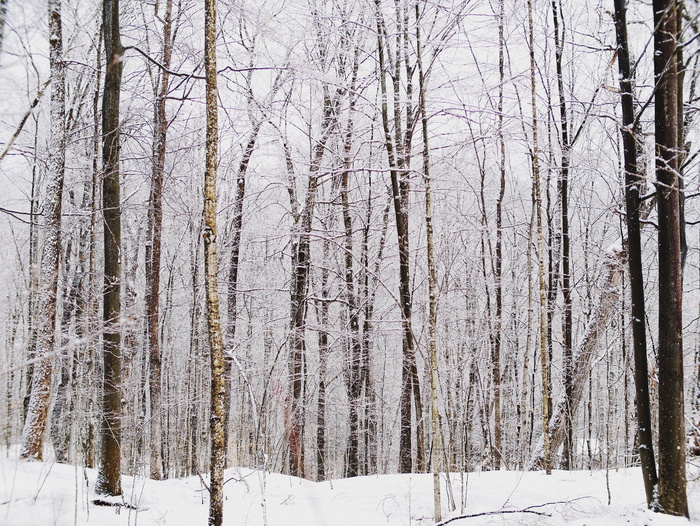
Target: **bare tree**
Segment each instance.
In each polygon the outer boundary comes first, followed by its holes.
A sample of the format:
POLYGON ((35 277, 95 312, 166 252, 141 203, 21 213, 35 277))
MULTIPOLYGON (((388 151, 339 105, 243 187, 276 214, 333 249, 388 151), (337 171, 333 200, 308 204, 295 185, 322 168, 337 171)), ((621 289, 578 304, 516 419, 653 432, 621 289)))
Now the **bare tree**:
POLYGON ((51 87, 51 139, 48 163, 48 176, 45 209, 45 238, 42 253, 38 313, 37 344, 36 351, 39 363, 34 367, 29 404, 22 437, 21 457, 26 459, 41 460, 44 434, 47 424, 50 401, 55 347, 55 337, 59 267, 62 201, 65 166, 66 132, 65 111, 66 99, 61 7, 61 0, 50 0, 48 5, 49 23, 50 64, 52 80, 51 87))
POLYGON ((170 74, 169 70, 172 56, 172 0, 166 0, 163 24, 162 68, 155 106, 152 171, 148 213, 148 230, 146 248, 146 338, 149 349, 150 436, 150 477, 156 480, 163 479, 162 434, 162 410, 161 403, 162 395, 160 331, 160 317, 159 313, 160 299, 160 289, 162 230, 163 218, 162 192, 165 167, 168 123, 166 111, 166 100, 169 89, 170 74))
POLYGON ((678 164, 678 87, 676 47, 677 38, 676 15, 676 0, 654 0, 654 69, 656 82, 655 109, 656 168, 658 205, 659 295, 659 335, 658 339, 659 403, 659 507, 663 512, 674 515, 689 516, 686 490, 684 396, 683 389, 682 296, 681 239, 678 164))
POLYGON ((220 526, 223 522, 223 479, 225 463, 225 444, 224 415, 225 403, 224 352, 220 320, 218 286, 217 223, 217 194, 216 190, 218 163, 218 104, 216 46, 216 0, 205 0, 205 65, 206 87, 206 157, 205 161, 203 226, 206 311, 211 368, 210 437, 211 442, 209 526, 220 526))
POLYGON ((100 494, 115 495, 121 494, 121 381, 121 338, 120 331, 121 301, 120 297, 121 249, 120 175, 119 168, 120 150, 119 103, 124 50, 120 39, 119 0, 103 0, 103 25, 105 49, 106 73, 103 95, 102 116, 103 178, 102 183, 104 232, 103 237, 104 261, 103 318, 103 355, 104 359, 102 417, 101 426, 102 460, 96 489, 100 494))
POLYGON ((624 0, 615 0, 615 20, 622 109, 622 132, 625 178, 625 198, 627 218, 627 240, 631 303, 630 311, 632 322, 632 332, 635 364, 634 369, 639 452, 648 507, 654 503, 654 489, 658 482, 654 454, 648 374, 646 339, 646 318, 640 228, 640 192, 644 183, 637 157, 637 136, 635 127, 636 119, 634 112, 633 74, 631 66, 627 35, 626 9, 624 0))
POLYGON ((120 141, 119 136, 119 96, 121 88, 123 49, 121 42, 119 23, 119 0, 104 0, 102 7, 102 16, 104 31, 106 69, 102 105, 102 203, 104 222, 104 287, 102 295, 104 328, 102 337, 104 348, 104 372, 102 384, 102 461, 96 491, 108 495, 121 495, 121 415, 122 411, 121 374, 121 328, 120 324, 121 308, 121 222, 119 164, 120 141))

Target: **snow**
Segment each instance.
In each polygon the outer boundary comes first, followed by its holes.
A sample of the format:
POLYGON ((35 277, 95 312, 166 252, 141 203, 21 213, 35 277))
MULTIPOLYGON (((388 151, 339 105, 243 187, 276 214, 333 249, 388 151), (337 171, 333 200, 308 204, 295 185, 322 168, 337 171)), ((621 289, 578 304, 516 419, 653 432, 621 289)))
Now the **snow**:
MULTIPOLYGON (((611 501, 609 506, 605 471, 554 472, 550 477, 541 472, 518 472, 510 471, 452 474, 451 479, 458 510, 445 514, 445 519, 465 514, 496 513, 449 522, 454 526, 476 525, 673 526, 690 523, 685 519, 652 513, 645 508, 641 475, 638 468, 608 472, 611 501), (547 515, 531 513, 497 513, 527 509, 547 515), (460 513, 459 496, 465 496, 465 507, 460 513)), ((0 461, 0 525, 115 525, 203 525, 207 523, 208 505, 207 492, 198 476, 156 482, 142 477, 123 476, 124 499, 104 499, 116 503, 126 502, 134 508, 95 505, 94 483, 97 475, 95 470, 49 462, 27 462, 18 460, 15 447, 3 452, 0 461)), ((235 468, 226 470, 224 523, 228 525, 264 525, 263 510, 269 526, 315 526, 434 525, 432 506, 432 476, 427 474, 369 476, 316 483, 284 475, 235 468)), ((700 524, 700 468, 690 464, 688 494, 693 524, 700 524)), ((443 490, 443 507, 449 501, 443 490)))

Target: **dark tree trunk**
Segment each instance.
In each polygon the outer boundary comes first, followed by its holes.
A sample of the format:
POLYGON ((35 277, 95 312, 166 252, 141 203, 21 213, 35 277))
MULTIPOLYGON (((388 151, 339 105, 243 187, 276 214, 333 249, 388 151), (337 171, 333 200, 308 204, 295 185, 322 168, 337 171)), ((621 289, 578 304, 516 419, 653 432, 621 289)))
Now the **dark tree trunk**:
POLYGON ((569 202, 568 189, 571 141, 569 135, 568 116, 564 90, 562 62, 564 35, 562 30, 560 35, 561 4, 556 0, 552 0, 553 19, 554 23, 556 72, 559 100, 561 139, 561 164, 558 184, 561 202, 561 227, 562 253, 561 257, 562 267, 561 282, 563 301, 563 322, 562 326, 563 346, 564 392, 566 408, 564 425, 565 431, 565 436, 563 458, 563 465, 570 470, 574 470, 573 419, 574 410, 571 403, 573 391, 573 356, 572 339, 573 325, 571 291, 569 218, 568 207, 569 202))
POLYGON ((121 312, 120 289, 120 271, 121 227, 119 159, 120 155, 119 104, 122 70, 123 49, 120 38, 119 9, 119 0, 103 0, 103 17, 106 69, 102 111, 103 155, 103 173, 102 190, 103 194, 104 248, 103 330, 104 360, 103 386, 103 410, 101 426, 102 458, 96 489, 99 493, 110 495, 121 495, 121 349, 120 321, 121 312))
POLYGON ((621 129, 623 142, 625 179, 625 198, 627 218, 627 239, 630 282, 632 331, 634 356, 634 370, 638 435, 638 446, 648 507, 653 505, 655 487, 658 482, 654 455, 648 377, 646 338, 646 320, 640 227, 640 191, 644 182, 638 166, 635 128, 633 82, 628 45, 625 0, 615 0, 615 15, 622 112, 622 125, 621 129))
POLYGON ((247 169, 256 144, 259 131, 262 125, 262 121, 258 121, 254 125, 248 140, 241 160, 238 167, 236 182, 236 192, 232 225, 231 229, 232 243, 229 266, 229 274, 227 296, 227 326, 226 335, 228 351, 224 358, 225 362, 225 375, 226 391, 224 415, 225 446, 228 452, 230 410, 231 402, 232 368, 233 362, 234 342, 237 324, 237 297, 241 239, 243 222, 243 209, 245 194, 247 169))
POLYGON ((689 516, 686 491, 683 373, 681 236, 678 165, 678 95, 676 49, 676 0, 654 0, 654 67, 656 82, 655 109, 656 165, 658 208, 659 291, 659 321, 658 354, 659 388, 659 505, 661 511, 673 515, 689 516))
MULTIPOLYGON (((411 67, 402 51, 402 44, 408 46, 406 28, 396 31, 395 53, 389 61, 395 67, 392 72, 393 88, 394 138, 391 134, 387 95, 387 72, 386 57, 392 53, 388 47, 388 36, 381 10, 381 0, 375 0, 377 31, 377 52, 379 60, 381 99, 381 113, 385 147, 388 158, 399 254, 399 300, 402 324, 402 363, 400 408, 399 472, 409 473, 414 469, 413 462, 411 400, 415 402, 416 432, 417 437, 415 470, 425 471, 425 451, 422 406, 411 322, 412 310, 410 271, 408 204, 409 180, 406 171, 410 166, 410 149, 413 131, 414 110, 410 103, 406 109, 406 121, 402 133, 401 102, 401 64, 405 65, 407 74, 405 100, 412 101, 411 67)), ((396 2, 397 20, 403 20, 400 3, 396 2)))

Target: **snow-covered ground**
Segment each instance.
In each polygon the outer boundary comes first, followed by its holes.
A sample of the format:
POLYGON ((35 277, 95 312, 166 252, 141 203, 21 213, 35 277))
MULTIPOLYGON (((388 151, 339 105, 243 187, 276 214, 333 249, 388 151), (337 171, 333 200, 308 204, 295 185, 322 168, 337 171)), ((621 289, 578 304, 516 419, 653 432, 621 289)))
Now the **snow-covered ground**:
MULTIPOLYGON (((521 525, 632 526, 676 526, 689 523, 684 519, 655 514, 645 509, 641 476, 638 468, 615 471, 554 472, 550 477, 541 472, 484 472, 450 476, 457 510, 447 513, 447 496, 443 493, 443 507, 446 519, 462 515, 483 514, 472 518, 455 520, 449 523, 456 526, 491 524, 521 525), (460 505, 461 496, 466 500, 462 510, 460 505)), ((226 470, 224 523, 228 525, 313 526, 433 525, 432 475, 381 475, 316 483, 287 476, 244 469, 226 470)), ((96 471, 49 462, 30 463, 17 460, 14 451, 2 451, 0 463, 0 524, 21 526, 76 525, 203 525, 207 523, 208 495, 199 477, 157 482, 138 477, 123 477, 124 501, 132 507, 106 507, 93 504, 96 471)), ((700 469, 690 464, 688 494, 693 524, 700 524, 700 469)))

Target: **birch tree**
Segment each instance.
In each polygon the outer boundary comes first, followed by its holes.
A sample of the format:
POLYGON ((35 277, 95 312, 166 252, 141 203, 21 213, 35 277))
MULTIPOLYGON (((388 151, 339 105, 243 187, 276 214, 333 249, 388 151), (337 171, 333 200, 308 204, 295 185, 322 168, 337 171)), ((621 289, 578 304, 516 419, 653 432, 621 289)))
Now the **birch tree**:
POLYGON ((218 148, 218 105, 216 43, 216 0, 205 0, 205 33, 206 121, 206 156, 205 160, 203 225, 206 312, 211 368, 210 435, 211 444, 210 475, 209 493, 210 491, 209 526, 220 526, 223 522, 223 481, 225 462, 225 442, 224 417, 225 401, 224 352, 220 319, 218 285, 217 224, 217 192, 218 148))

